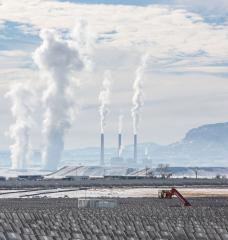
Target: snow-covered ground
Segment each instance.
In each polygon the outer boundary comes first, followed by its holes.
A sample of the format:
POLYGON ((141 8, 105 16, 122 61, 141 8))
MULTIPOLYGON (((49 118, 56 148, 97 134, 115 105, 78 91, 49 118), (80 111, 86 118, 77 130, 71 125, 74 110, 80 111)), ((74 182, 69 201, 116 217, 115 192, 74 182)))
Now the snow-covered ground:
POLYGON ((32 189, 10 190, 1 190, 0 193, 0 198, 18 198, 27 197, 44 196, 51 196, 52 193, 57 194, 59 193, 57 192, 68 192, 68 193, 72 191, 73 190, 78 190, 78 188, 73 189, 71 188, 66 188, 62 189, 58 188, 59 189, 41 189, 43 190, 32 189))
MULTIPOLYGON (((54 172, 45 171, 38 169, 18 170, 14 170, 7 168, 0 168, 0 176, 3 176, 7 178, 12 177, 16 177, 19 175, 43 175, 47 178, 63 178, 67 176, 92 176, 101 177, 104 175, 117 175, 122 176, 126 175, 137 176, 145 176, 149 170, 144 168, 140 169, 135 169, 124 167, 112 167, 90 166, 66 166, 61 168, 54 172)), ((208 167, 206 168, 198 168, 198 178, 214 178, 218 175, 228 177, 228 168, 208 167)), ((190 178, 195 178, 195 174, 194 169, 186 167, 170 167, 168 171, 172 173, 172 177, 177 178, 181 178, 185 177, 190 178)), ((152 168, 152 172, 157 176, 160 176, 158 171, 152 168)))
POLYGON ((51 173, 49 171, 45 171, 38 169, 19 170, 15 170, 7 168, 0 168, 0 176, 2 176, 7 178, 12 177, 16 177, 20 175, 46 175, 51 173))
MULTIPOLYGON (((27 190, 29 191, 22 190, 17 192, 7 191, 0 191, 0 198, 21 198, 44 197, 53 198, 66 197, 73 198, 96 197, 112 197, 110 198, 116 197, 120 198, 137 197, 158 197, 158 191, 162 189, 167 189, 165 188, 147 188, 140 188, 92 188, 85 190, 80 190, 76 188, 72 189, 73 188, 64 189, 58 188, 60 189, 42 190, 27 190), (5 192, 5 194, 1 193, 5 192)), ((184 196, 189 197, 206 197, 221 196, 228 197, 228 188, 177 188, 184 196)))
MULTIPOLYGON (((126 175, 135 176, 146 176, 146 174, 151 171, 150 170, 150 169, 144 169, 146 168, 139 169, 135 169, 124 167, 111 167, 91 166, 65 166, 54 172, 45 176, 48 178, 62 178, 68 176, 94 176, 113 175, 117 175, 122 176, 126 175)), ((214 178, 218 175, 228 177, 228 168, 210 167, 206 167, 208 168, 197 168, 198 178, 214 178)), ((172 173, 172 177, 177 178, 181 178, 185 177, 190 178, 195 178, 195 175, 194 168, 182 167, 169 167, 168 172, 172 173)), ((151 170, 156 176, 160 176, 159 170, 153 169, 151 169, 151 170)))
POLYGON ((127 175, 128 173, 129 168, 125 167, 110 167, 92 166, 65 166, 54 172, 45 176, 48 178, 60 178, 68 176, 94 176, 113 175, 118 175, 122 176, 123 175, 127 175))

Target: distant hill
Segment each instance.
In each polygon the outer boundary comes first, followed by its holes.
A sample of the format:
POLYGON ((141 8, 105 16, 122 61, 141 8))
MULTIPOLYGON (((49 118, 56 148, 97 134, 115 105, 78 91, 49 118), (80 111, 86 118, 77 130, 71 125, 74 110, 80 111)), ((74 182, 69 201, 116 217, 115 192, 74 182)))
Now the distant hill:
POLYGON ((228 145, 228 122, 224 123, 220 123, 204 125, 193 129, 188 132, 183 140, 185 142, 197 142, 195 141, 202 142, 208 142, 220 144, 225 145, 223 144, 228 145))
MULTIPOLYGON (((161 145, 154 143, 140 143, 138 146, 138 160, 140 168, 145 167, 145 163, 142 163, 142 159, 151 159, 152 167, 156 167, 160 163, 167 163, 171 166, 194 167, 194 166, 203 167, 209 166, 214 167, 219 166, 224 167, 228 167, 228 122, 224 123, 208 124, 190 130, 186 134, 183 139, 175 143, 167 145, 161 145)), ((61 163, 59 167, 75 165, 94 166, 99 164, 100 154, 100 147, 93 147, 89 148, 64 150, 61 163)), ((10 155, 9 151, 0 151, 0 166, 6 167, 10 166, 10 155)), ((117 156, 117 148, 105 148, 105 161, 108 165, 111 158, 117 156)), ((122 152, 123 159, 129 159, 133 157, 133 145, 126 145, 122 152)), ((34 151, 31 163, 31 167, 37 167, 41 162, 40 155, 41 157, 40 151, 34 151)), ((133 167, 129 165, 127 165, 125 160, 125 167, 133 167)))
POLYGON ((228 166, 228 123, 219 123, 215 124, 211 124, 202 126, 191 130, 185 135, 184 139, 176 143, 165 146, 157 151, 156 154, 157 157, 167 159, 170 163, 174 165, 185 166, 193 166, 191 165, 200 166, 228 166))
MULTIPOLYGON (((190 130, 186 134, 184 138, 178 142, 167 145, 161 145, 154 143, 140 143, 138 146, 138 156, 139 162, 143 159, 150 158, 152 162, 152 166, 154 167, 161 163, 167 163, 173 166, 199 166, 203 167, 210 166, 228 166, 228 122, 224 123, 208 124, 190 130)), ((87 161, 92 163, 93 165, 98 163, 100 155, 100 148, 86 148, 88 149, 72 150, 71 153, 75 156, 71 159, 79 158, 83 163, 83 159, 87 159, 87 161)), ((122 156, 126 159, 132 158, 133 154, 133 145, 128 145, 123 149, 122 156)), ((108 164, 110 157, 116 156, 117 152, 115 148, 105 149, 105 155, 106 161, 108 164)), ((62 166, 71 164, 71 162, 66 159, 62 161, 62 166)), ((65 157, 68 152, 65 152, 65 157)))

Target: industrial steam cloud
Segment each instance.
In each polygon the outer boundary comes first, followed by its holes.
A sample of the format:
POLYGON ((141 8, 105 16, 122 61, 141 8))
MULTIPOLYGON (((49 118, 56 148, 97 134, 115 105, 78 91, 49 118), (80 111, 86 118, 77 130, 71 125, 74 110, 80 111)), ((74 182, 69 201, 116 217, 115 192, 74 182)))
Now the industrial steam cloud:
POLYGON ((15 119, 15 121, 10 127, 8 134, 12 139, 14 143, 10 146, 12 166, 12 169, 21 169, 25 168, 28 163, 31 156, 30 135, 33 122, 32 114, 34 109, 34 93, 31 89, 29 82, 23 84, 21 83, 13 85, 10 90, 6 95, 7 98, 10 99, 12 105, 11 110, 12 115, 15 119))
POLYGON ((100 117, 101 135, 101 154, 100 165, 104 165, 104 132, 108 115, 110 111, 109 109, 110 101, 110 97, 111 79, 111 75, 110 71, 106 70, 104 74, 104 78, 102 83, 102 87, 99 96, 100 105, 99 109, 100 117))
MULTIPOLYGON (((61 33, 51 29, 45 29, 40 32, 40 36, 42 40, 41 44, 34 53, 33 59, 39 70, 40 74, 40 85, 42 85, 42 97, 41 104, 44 110, 42 125, 43 145, 42 156, 43 168, 49 170, 55 170, 59 164, 64 146, 64 137, 66 132, 71 126, 73 118, 73 112, 75 105, 75 98, 71 92, 72 81, 78 80, 77 75, 79 72, 91 66, 91 62, 89 58, 89 49, 87 41, 88 34, 86 34, 87 30, 87 24, 81 20, 78 26, 67 39, 61 35, 61 33)), ((10 98, 12 105, 11 111, 15 121, 10 128, 9 134, 13 141, 13 143, 10 148, 11 152, 12 168, 17 169, 26 168, 29 159, 30 147, 30 132, 32 119, 30 120, 34 107, 31 102, 32 87, 31 83, 20 85, 14 85, 6 96, 10 98)), ((40 100, 36 99, 37 103, 40 100)))
POLYGON ((145 70, 147 66, 148 58, 149 57, 147 54, 142 57, 141 62, 139 66, 136 70, 136 76, 135 80, 133 84, 133 95, 132 102, 133 106, 131 110, 133 121, 134 144, 134 162, 137 162, 137 149, 138 135, 137 137, 138 132, 140 117, 141 108, 143 107, 144 103, 143 81, 143 77, 145 70))
MULTIPOLYGON (((30 81, 26 81, 22 84, 13 85, 9 92, 5 95, 10 99, 12 104, 11 111, 14 121, 10 127, 9 134, 13 142, 10 147, 12 164, 13 169, 26 169, 31 155, 31 131, 33 125, 38 124, 33 116, 37 106, 41 107, 42 111, 41 134, 42 132, 42 167, 46 170, 56 170, 60 162, 64 147, 64 140, 67 130, 71 128, 72 122, 74 118, 77 98, 72 91, 72 85, 80 82, 80 71, 90 71, 94 68, 91 60, 92 44, 91 36, 88 29, 88 24, 84 21, 79 21, 78 26, 69 34, 65 35, 59 31, 51 29, 44 29, 40 31, 41 44, 35 51, 33 55, 33 59, 39 71, 39 83, 37 86, 30 81)), ((133 90, 132 107, 131 111, 133 124, 134 142, 134 159, 137 160, 137 135, 139 124, 141 109, 144 103, 143 94, 143 76, 149 56, 145 55, 142 58, 139 66, 136 71, 136 77, 133 84, 133 90)), ((104 140, 106 123, 110 110, 111 80, 111 71, 105 70, 100 93, 98 99, 100 104, 99 107, 101 139, 101 155, 100 164, 105 165, 104 152, 104 140)), ((121 157, 122 147, 122 136, 123 114, 119 114, 118 129, 118 156, 121 157)))
POLYGON ((43 156, 44 168, 49 170, 56 169, 57 165, 60 160, 62 152, 64 148, 64 135, 66 130, 70 128, 72 120, 71 117, 71 111, 74 105, 74 101, 69 95, 71 76, 82 70, 84 66, 83 59, 81 58, 77 49, 70 41, 61 39, 57 32, 50 30, 43 30, 40 35, 43 41, 42 45, 35 51, 34 58, 35 62, 40 70, 44 73, 44 79, 46 86, 43 95, 43 102, 46 107, 44 115, 42 132, 44 136, 44 145, 43 156))

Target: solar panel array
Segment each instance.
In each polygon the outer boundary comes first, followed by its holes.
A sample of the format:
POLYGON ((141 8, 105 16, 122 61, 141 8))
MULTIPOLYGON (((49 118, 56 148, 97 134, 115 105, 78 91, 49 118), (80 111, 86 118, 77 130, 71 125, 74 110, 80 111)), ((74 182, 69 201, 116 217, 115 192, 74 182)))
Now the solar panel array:
POLYGON ((77 209, 77 199, 0 199, 0 239, 19 240, 23 239, 28 240, 32 240, 36 239, 41 240, 77 240, 81 239, 90 240, 114 240, 163 239, 197 239, 223 240, 228 239, 228 201, 224 198, 207 198, 189 199, 194 207, 186 208, 181 207, 177 199, 168 200, 164 200, 153 198, 144 198, 118 199, 118 207, 114 209, 77 209))

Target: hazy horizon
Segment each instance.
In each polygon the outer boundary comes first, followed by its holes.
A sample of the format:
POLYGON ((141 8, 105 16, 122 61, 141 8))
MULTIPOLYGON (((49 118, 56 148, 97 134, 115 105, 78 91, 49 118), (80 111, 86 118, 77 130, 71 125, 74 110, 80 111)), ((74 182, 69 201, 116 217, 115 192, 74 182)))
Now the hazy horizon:
POLYGON ((71 0, 67 1, 49 0, 45 1, 25 0, 18 2, 11 0, 0 0, 0 135, 0 150, 12 148, 15 154, 27 155, 20 151, 19 145, 33 149, 46 149, 46 158, 57 150, 100 146, 100 132, 104 127, 106 147, 115 146, 118 132, 118 119, 121 112, 123 116, 123 133, 125 146, 132 143, 133 129, 133 115, 140 142, 152 142, 164 145, 176 142, 183 138, 187 131, 202 125, 212 123, 227 122, 228 118, 225 110, 228 105, 228 86, 227 82, 228 72, 228 3, 224 0, 215 1, 165 0, 161 1, 153 0, 120 0, 116 1, 100 0, 71 0), (106 83, 104 75, 108 70, 109 74, 106 83), (58 83, 54 88, 52 80, 58 83), (143 64, 143 57, 147 58, 143 64), (51 132, 56 126, 57 130, 51 132))

